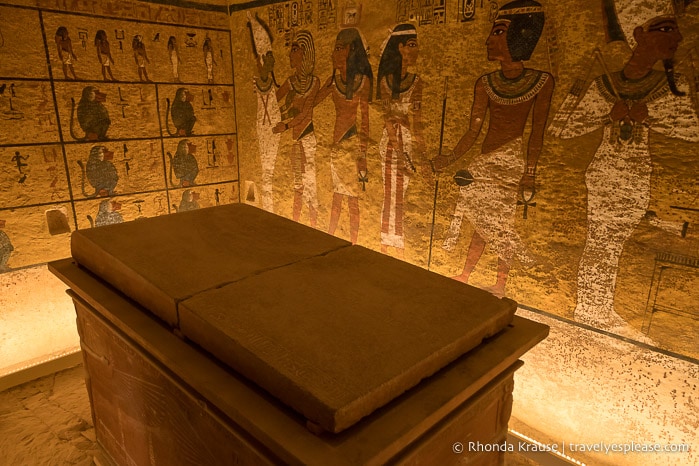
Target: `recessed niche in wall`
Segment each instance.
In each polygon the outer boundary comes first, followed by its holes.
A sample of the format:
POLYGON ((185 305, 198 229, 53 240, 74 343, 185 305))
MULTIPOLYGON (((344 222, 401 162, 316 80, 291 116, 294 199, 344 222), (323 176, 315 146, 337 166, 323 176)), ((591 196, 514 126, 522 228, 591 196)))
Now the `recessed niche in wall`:
POLYGON ((52 236, 61 234, 70 233, 71 229, 69 224, 67 211, 63 206, 58 208, 52 209, 46 211, 46 219, 49 232, 52 236))

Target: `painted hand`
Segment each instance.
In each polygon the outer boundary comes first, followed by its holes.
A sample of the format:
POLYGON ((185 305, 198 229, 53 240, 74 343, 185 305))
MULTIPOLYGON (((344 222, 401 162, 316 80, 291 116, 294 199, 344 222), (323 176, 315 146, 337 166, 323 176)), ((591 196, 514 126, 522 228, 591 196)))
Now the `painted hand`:
POLYGON ((532 195, 529 193, 534 193, 535 189, 535 176, 533 175, 524 174, 521 179, 519 185, 519 190, 520 194, 526 198, 528 198, 532 195))
POLYGON ((629 111, 628 114, 631 119, 636 122, 641 123, 647 119, 649 114, 647 105, 644 101, 639 101, 634 104, 629 111))
POLYGON ((612 109, 609 114, 609 118, 614 122, 619 121, 625 118, 629 113, 629 108, 625 101, 619 99, 614 105, 612 109))
POLYGON ((364 172, 366 175, 367 169, 367 164, 366 157, 364 156, 357 159, 357 171, 360 172, 364 172))
POLYGON ((431 160, 431 164, 434 171, 435 172, 441 172, 442 169, 448 166, 451 162, 449 157, 444 155, 439 155, 435 157, 435 158, 431 160))
POLYGON ((288 125, 284 122, 278 122, 272 130, 273 133, 276 134, 284 132, 287 128, 288 130, 288 125))

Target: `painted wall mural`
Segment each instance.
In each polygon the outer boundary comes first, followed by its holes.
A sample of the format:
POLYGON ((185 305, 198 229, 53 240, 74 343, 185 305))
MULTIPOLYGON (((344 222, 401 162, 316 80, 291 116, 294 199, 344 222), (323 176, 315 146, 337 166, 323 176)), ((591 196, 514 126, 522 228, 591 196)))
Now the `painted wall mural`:
POLYGON ((236 112, 252 116, 240 121, 241 147, 248 149, 240 160, 243 201, 515 300, 522 304, 688 356, 699 357, 696 335, 699 330, 699 186, 697 182, 699 123, 697 116, 699 6, 687 1, 646 2, 638 0, 504 1, 378 2, 313 2, 290 0, 234 11, 231 16, 232 31, 249 30, 248 39, 233 42, 237 82, 250 83, 236 93, 236 112))
POLYGON ((307 0, 253 2, 227 16, 217 6, 204 4, 197 10, 141 1, 19 0, 0 3, 0 272, 68 256, 70 231, 224 203, 246 202, 440 273, 510 297, 527 306, 697 358, 699 322, 699 188, 697 182, 699 5, 690 1, 588 0, 547 1, 464 0, 379 2, 307 0))
POLYGON ((69 234, 76 230, 238 201, 238 146, 229 19, 224 12, 190 10, 140 2, 39 1, 0 5, 0 201, 0 273, 69 256, 69 234))

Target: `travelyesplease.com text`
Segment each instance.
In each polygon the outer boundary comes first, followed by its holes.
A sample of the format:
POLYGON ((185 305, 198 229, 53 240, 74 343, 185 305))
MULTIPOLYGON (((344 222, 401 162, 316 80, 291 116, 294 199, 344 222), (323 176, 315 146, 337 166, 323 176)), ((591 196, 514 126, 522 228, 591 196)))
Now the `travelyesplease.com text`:
POLYGON ((545 444, 541 443, 532 443, 524 441, 512 442, 505 442, 500 443, 462 442, 455 442, 452 447, 453 452, 457 454, 466 452, 554 452, 563 454, 580 453, 601 453, 608 454, 619 453, 623 454, 636 453, 682 453, 689 452, 692 447, 688 444, 674 444, 640 443, 632 441, 627 443, 608 443, 604 442, 590 443, 579 443, 569 442, 545 444))

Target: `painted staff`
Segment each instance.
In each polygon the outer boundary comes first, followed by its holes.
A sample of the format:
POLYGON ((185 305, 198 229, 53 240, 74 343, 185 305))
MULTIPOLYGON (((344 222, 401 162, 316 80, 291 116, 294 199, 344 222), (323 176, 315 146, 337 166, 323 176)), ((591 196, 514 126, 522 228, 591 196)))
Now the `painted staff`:
MULTIPOLYGON (((433 165, 432 160, 430 160, 430 165, 435 175, 435 184, 433 204, 432 220, 429 246, 427 270, 430 270, 432 251, 433 239, 436 211, 436 207, 438 192, 439 180, 433 165)), ((443 144, 443 140, 445 121, 445 117, 447 101, 448 80, 448 76, 445 76, 441 119, 440 134, 438 150, 438 156, 441 156, 443 144)))

